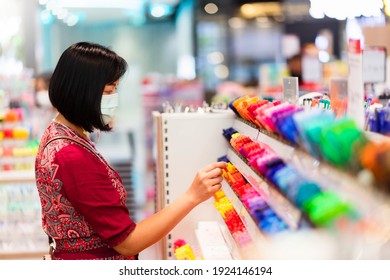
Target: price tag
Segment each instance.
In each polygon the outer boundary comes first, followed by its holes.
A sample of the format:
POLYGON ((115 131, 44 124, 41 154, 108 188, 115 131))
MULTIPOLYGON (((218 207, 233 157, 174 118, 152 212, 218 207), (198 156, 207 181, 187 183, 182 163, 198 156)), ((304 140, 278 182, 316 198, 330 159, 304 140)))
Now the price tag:
POLYGON ((287 77, 283 78, 283 100, 288 102, 292 104, 296 104, 298 103, 299 95, 299 84, 298 77, 287 77))
POLYGON ((311 55, 303 55, 302 60, 302 78, 303 82, 309 83, 311 82, 315 82, 319 83, 323 80, 323 76, 322 65, 317 56, 311 55))
POLYGON ((365 83, 382 83, 386 81, 386 49, 383 47, 370 47, 363 50, 363 77, 365 83))
POLYGON ((348 96, 347 115, 354 120, 359 128, 363 129, 365 120, 364 103, 364 95, 363 74, 362 51, 360 47, 360 40, 350 39, 349 43, 348 54, 349 75, 348 80, 348 96))

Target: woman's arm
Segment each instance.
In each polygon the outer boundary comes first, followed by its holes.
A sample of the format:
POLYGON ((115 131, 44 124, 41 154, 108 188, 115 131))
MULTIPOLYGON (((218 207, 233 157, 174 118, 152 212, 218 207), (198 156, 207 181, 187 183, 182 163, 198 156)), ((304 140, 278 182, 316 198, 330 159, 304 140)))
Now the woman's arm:
POLYGON ((215 162, 198 171, 191 185, 188 190, 172 203, 160 211, 146 219, 138 223, 135 228, 122 243, 121 243, 113 248, 121 254, 129 256, 137 254, 146 248, 157 242, 169 233, 191 210, 199 204, 208 199, 218 190, 221 188, 222 176, 222 169, 226 167, 226 162, 215 162))

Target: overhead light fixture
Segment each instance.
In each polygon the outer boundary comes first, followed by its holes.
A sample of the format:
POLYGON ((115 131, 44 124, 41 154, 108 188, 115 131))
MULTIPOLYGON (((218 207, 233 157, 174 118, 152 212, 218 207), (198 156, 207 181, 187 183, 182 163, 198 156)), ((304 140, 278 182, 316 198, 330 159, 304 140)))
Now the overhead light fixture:
POLYGON ((390 16, 390 0, 383 0, 384 4, 384 10, 387 16, 390 16))
POLYGON ((248 18, 255 18, 261 16, 279 16, 283 14, 281 4, 276 2, 263 2, 261 3, 255 3, 245 4, 240 7, 240 11, 243 17, 248 18))
POLYGON ((366 17, 379 16, 383 7, 383 0, 362 0, 358 1, 354 0, 344 0, 343 5, 346 9, 340 9, 339 5, 340 1, 338 0, 329 0, 325 1, 321 0, 310 0, 310 15, 315 18, 322 18, 325 16, 336 19, 340 20, 344 20, 348 18, 353 18, 362 16, 366 17))
POLYGON ((145 0, 130 0, 132 1, 126 0, 48 0, 50 1, 54 1, 59 5, 62 7, 69 8, 112 8, 133 9, 141 9, 143 8, 145 4, 145 0))
POLYGON ((43 24, 50 24, 52 21, 51 17, 55 17, 59 20, 63 21, 63 22, 69 26, 74 26, 80 21, 80 17, 79 16, 75 14, 70 12, 67 8, 60 5, 58 0, 40 0, 39 3, 40 4, 46 8, 41 13, 41 20, 43 24), (49 16, 50 14, 51 16, 50 18, 49 16))
POLYGON ((172 5, 161 3, 151 3, 148 8, 148 11, 151 16, 155 18, 161 18, 166 17, 172 15, 173 11, 174 10, 172 5))
POLYGON ((210 3, 212 2, 208 3, 204 6, 204 8, 205 12, 209 14, 215 14, 217 13, 219 9, 217 5, 214 3, 210 3))

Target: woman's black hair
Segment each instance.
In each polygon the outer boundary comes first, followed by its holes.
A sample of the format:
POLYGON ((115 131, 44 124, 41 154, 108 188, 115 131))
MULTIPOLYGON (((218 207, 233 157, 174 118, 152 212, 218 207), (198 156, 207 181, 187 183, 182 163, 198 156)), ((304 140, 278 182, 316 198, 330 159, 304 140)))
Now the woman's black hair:
POLYGON ((124 59, 108 48, 95 43, 85 42, 80 42, 72 45, 64 51, 59 60, 51 78, 49 89, 49 96, 52 104, 67 120, 89 132, 92 132, 94 128, 104 131, 110 131, 111 127, 103 123, 100 106, 104 87, 108 84, 113 83, 121 78, 127 70, 127 63, 124 59))

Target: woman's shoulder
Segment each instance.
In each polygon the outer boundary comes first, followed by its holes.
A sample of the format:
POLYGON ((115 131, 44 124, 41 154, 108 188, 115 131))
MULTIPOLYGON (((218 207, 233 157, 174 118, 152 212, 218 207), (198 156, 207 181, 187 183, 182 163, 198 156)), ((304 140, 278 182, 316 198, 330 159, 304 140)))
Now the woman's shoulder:
POLYGON ((65 126, 58 122, 52 121, 47 128, 41 139, 40 144, 40 152, 43 152, 43 149, 47 149, 49 154, 55 155, 56 157, 64 155, 64 160, 76 160, 88 158, 90 156, 95 156, 94 153, 98 154, 93 145, 93 144, 81 139, 69 128, 65 126))
POLYGON ((41 141, 43 143, 45 143, 51 140, 51 139, 55 137, 62 136, 72 137, 76 136, 74 132, 69 128, 56 121, 52 120, 44 132, 42 136, 41 141))

